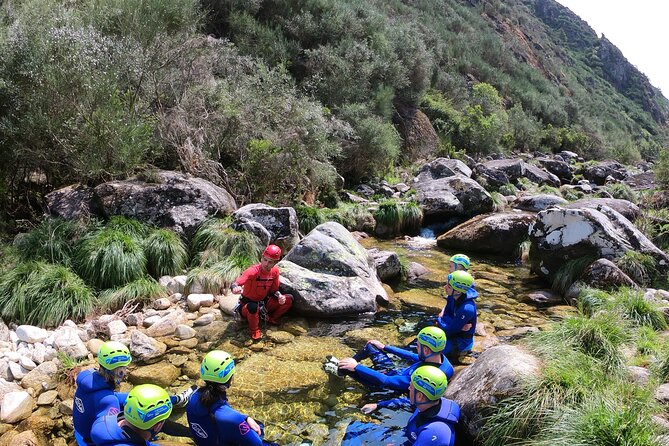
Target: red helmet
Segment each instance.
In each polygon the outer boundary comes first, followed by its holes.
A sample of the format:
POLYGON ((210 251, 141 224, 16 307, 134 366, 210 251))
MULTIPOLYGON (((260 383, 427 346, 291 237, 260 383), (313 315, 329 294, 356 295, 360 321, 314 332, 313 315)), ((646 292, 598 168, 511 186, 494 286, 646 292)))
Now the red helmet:
POLYGON ((281 251, 280 247, 277 246, 272 244, 272 245, 267 246, 262 255, 262 256, 274 261, 279 261, 281 257, 281 251))

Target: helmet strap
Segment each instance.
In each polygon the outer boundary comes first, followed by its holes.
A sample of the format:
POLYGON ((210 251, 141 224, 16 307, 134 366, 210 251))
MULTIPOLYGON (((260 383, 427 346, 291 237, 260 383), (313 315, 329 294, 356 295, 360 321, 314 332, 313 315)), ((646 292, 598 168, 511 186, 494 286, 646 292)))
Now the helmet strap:
POLYGON ((434 356, 440 354, 440 352, 433 352, 430 354, 426 356, 423 353, 423 348, 425 348, 421 343, 421 348, 419 354, 419 359, 424 362, 425 361, 434 356))

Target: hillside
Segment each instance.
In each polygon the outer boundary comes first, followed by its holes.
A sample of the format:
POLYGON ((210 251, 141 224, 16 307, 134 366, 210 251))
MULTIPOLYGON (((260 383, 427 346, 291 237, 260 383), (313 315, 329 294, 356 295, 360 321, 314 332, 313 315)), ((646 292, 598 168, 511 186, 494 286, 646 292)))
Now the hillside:
POLYGON ((256 199, 285 204, 311 197, 327 199, 342 176, 350 186, 365 178, 393 175, 395 166, 440 155, 466 154, 476 157, 499 152, 572 150, 588 158, 613 158, 628 162, 654 158, 667 145, 669 102, 605 37, 599 38, 583 21, 553 0, 447 1, 274 0, 242 2, 227 0, 93 0, 63 3, 51 0, 5 1, 0 8, 0 180, 5 222, 40 214, 43 194, 55 188, 78 181, 90 184, 139 173, 150 176, 152 167, 182 170, 223 185, 243 203, 256 199))

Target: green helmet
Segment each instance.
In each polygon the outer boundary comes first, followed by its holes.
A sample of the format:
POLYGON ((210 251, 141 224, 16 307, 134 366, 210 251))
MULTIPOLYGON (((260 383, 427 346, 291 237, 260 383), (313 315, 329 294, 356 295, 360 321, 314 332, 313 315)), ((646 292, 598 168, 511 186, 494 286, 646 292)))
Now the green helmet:
POLYGON ((474 282, 473 278, 468 272, 458 270, 448 275, 447 280, 448 284, 456 291, 463 293, 465 293, 470 290, 474 282))
POLYGON ((144 430, 148 430, 158 423, 168 418, 172 411, 172 403, 168 394, 163 388, 152 384, 143 384, 135 387, 130 391, 127 397, 124 409, 124 414, 125 418, 129 423, 138 428, 144 430))
POLYGON ((98 352, 97 359, 99 364, 104 368, 108 370, 113 370, 119 367, 124 367, 129 365, 132 360, 130 352, 127 346, 119 342, 113 341, 110 341, 103 343, 98 352))
POLYGON ((411 376, 411 382, 416 390, 423 394, 431 401, 437 400, 442 396, 446 389, 448 382, 446 375, 437 367, 429 365, 425 365, 417 368, 411 376))
POLYGON ((443 330, 440 328, 432 326, 423 328, 418 334, 417 339, 418 343, 428 348, 433 352, 441 352, 445 347, 446 342, 447 338, 443 330))
POLYGON ((463 254, 456 254, 450 257, 450 262, 454 263, 456 265, 461 265, 464 269, 466 271, 470 268, 470 264, 471 264, 469 257, 463 254))
POLYGON ((224 384, 230 380, 234 374, 235 370, 235 364, 233 358, 226 352, 219 350, 215 350, 208 353, 204 358, 201 364, 200 375, 203 380, 224 384))

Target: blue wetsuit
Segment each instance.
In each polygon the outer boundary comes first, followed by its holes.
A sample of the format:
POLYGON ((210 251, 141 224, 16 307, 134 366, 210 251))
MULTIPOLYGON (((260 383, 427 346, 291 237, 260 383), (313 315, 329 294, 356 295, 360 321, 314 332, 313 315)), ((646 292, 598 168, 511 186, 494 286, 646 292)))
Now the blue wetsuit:
MULTIPOLYGON (((359 364, 353 372, 343 372, 358 381, 365 386, 386 388, 397 391, 406 392, 409 386, 411 374, 419 366, 424 364, 416 353, 398 347, 390 346, 385 346, 383 353, 370 344, 367 344, 364 350, 352 357, 357 360, 367 357, 371 358, 376 366, 385 369, 384 372, 359 364), (386 353, 391 353, 413 364, 408 367, 396 369, 389 368, 394 365, 386 353)), ((452 365, 444 355, 441 355, 442 363, 438 366, 449 379, 453 376, 454 370, 452 365)))
POLYGON ((118 422, 123 416, 121 413, 114 415, 108 415, 100 417, 93 425, 90 435, 95 446, 159 446, 155 443, 152 443, 139 436, 134 430, 129 427, 119 427, 118 422))
POLYGON ((478 292, 472 287, 465 295, 463 295, 456 301, 452 295, 447 296, 447 302, 444 308, 443 316, 437 318, 437 324, 445 333, 447 337, 447 342, 444 352, 448 355, 455 351, 456 353, 471 351, 474 343, 474 336, 476 328, 477 316, 477 310, 475 300, 478 296, 478 292), (462 331, 463 326, 469 323, 473 325, 468 331, 462 331))
POLYGON ((114 392, 114 387, 107 382, 100 373, 91 369, 80 371, 77 377, 76 382, 77 385, 74 397, 73 418, 73 422, 75 433, 75 438, 79 446, 93 446, 94 444, 90 438, 91 429, 96 419, 104 415, 114 415, 120 413, 120 407, 124 404, 127 397, 127 393, 122 393, 114 392))
POLYGON ((460 408, 456 402, 442 397, 440 404, 429 409, 423 412, 416 410, 410 419, 405 430, 405 435, 407 439, 403 446, 453 446, 455 441, 455 434, 454 429, 459 419, 460 413, 460 408))
POLYGON ((238 412, 228 405, 227 401, 223 400, 216 402, 209 409, 200 403, 201 389, 197 389, 191 396, 186 409, 187 417, 193 440, 199 446, 260 446, 265 444, 260 436, 249 427, 246 420, 247 416, 238 412))

